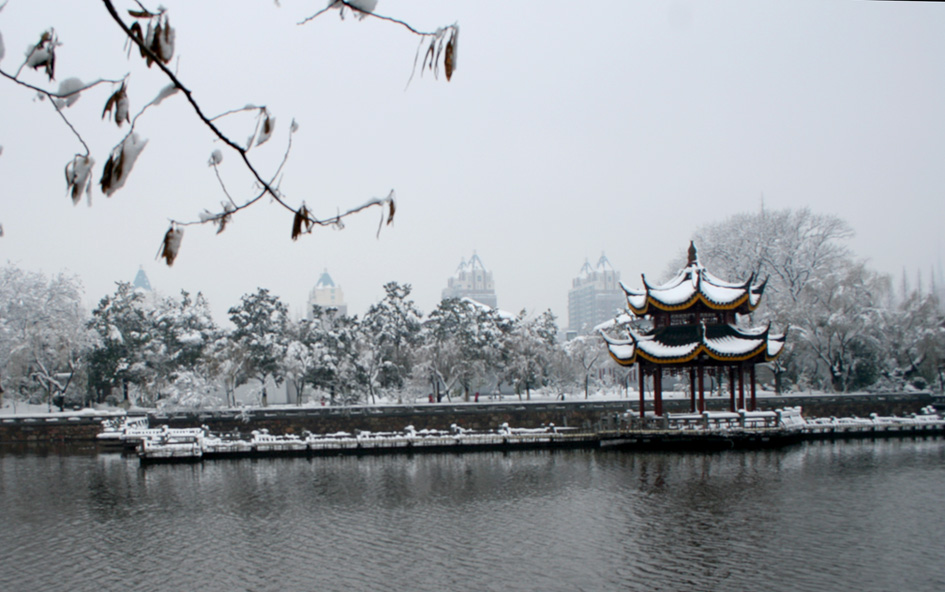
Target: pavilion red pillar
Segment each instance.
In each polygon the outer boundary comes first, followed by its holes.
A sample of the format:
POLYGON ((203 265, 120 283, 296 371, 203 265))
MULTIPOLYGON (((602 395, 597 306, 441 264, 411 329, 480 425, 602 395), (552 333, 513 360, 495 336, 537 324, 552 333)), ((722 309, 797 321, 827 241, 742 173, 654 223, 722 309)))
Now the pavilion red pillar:
POLYGON ((645 401, 644 396, 645 376, 645 372, 644 367, 642 363, 638 363, 639 392, 639 413, 641 418, 645 418, 645 401))
POLYGON ((739 409, 745 409, 745 402, 744 379, 744 370, 740 365, 738 368, 738 376, 739 398, 739 409))
POLYGON ((696 411, 696 395, 695 372, 695 367, 690 367, 689 375, 690 389, 690 412, 693 413, 696 411))
POLYGON ((755 367, 754 363, 749 366, 750 390, 751 402, 750 411, 756 411, 756 386, 755 367))
POLYGON ((735 374, 735 370, 734 366, 729 366, 729 379, 730 401, 730 412, 736 412, 735 374))
POLYGON ((662 408, 662 368, 657 365, 654 369, 654 406, 655 414, 660 417, 663 415, 662 408))
POLYGON ((704 389, 704 367, 699 363, 698 370, 698 388, 699 392, 698 407, 698 412, 702 414, 705 410, 704 389))

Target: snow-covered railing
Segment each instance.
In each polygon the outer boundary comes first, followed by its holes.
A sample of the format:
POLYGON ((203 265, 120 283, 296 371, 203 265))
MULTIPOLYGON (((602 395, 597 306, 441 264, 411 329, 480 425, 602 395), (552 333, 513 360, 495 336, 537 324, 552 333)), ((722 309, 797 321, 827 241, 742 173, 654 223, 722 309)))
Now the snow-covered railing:
POLYGON ((276 435, 269 434, 267 430, 257 430, 252 432, 252 436, 250 443, 253 449, 260 452, 275 451, 287 452, 288 451, 305 451, 308 447, 307 443, 298 436, 294 434, 276 435))
MULTIPOLYGON (((264 429, 254 431, 249 441, 211 435, 203 429, 192 441, 186 442, 166 437, 171 431, 165 427, 149 431, 154 436, 144 438, 138 448, 142 461, 174 459, 185 457, 220 456, 231 456, 278 453, 315 453, 353 451, 407 450, 413 448, 437 448, 448 449, 460 446, 523 446, 548 444, 583 437, 565 428, 558 428, 553 425, 535 429, 513 428, 504 423, 497 431, 473 431, 453 425, 450 430, 416 430, 412 425, 399 432, 379 432, 359 431, 354 434, 343 432, 317 435, 305 432, 302 437, 294 434, 274 435, 264 429), (195 447, 200 449, 200 454, 185 452, 195 447)), ((594 434, 583 434, 584 439, 593 438, 594 434)))
POLYGON ((787 407, 777 410, 779 427, 795 430, 801 429, 806 425, 806 421, 802 414, 802 408, 798 406, 794 407, 787 407))
MULTIPOLYGON (((730 431, 734 430, 774 428, 782 427, 780 411, 748 411, 742 410, 738 412, 716 412, 706 411, 702 413, 668 414, 661 427, 673 430, 730 431)), ((660 418, 654 418, 650 423, 654 420, 659 428, 660 418)))
POLYGON ((851 417, 838 418, 834 417, 809 419, 804 426, 804 431, 811 434, 824 433, 832 434, 853 433, 864 433, 873 434, 941 430, 945 429, 945 419, 936 413, 925 413, 903 417, 897 416, 881 416, 873 413, 869 418, 851 417))

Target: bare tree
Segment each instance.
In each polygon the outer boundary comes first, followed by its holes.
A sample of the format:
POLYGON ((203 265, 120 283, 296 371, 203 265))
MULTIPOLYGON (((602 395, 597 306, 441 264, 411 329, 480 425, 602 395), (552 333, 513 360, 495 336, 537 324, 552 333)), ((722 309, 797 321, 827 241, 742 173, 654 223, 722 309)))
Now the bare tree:
MULTIPOLYGON (((131 107, 128 90, 132 82, 130 74, 85 82, 75 77, 64 78, 55 89, 51 86, 56 76, 56 56, 63 44, 52 27, 41 32, 37 41, 27 52, 22 63, 12 73, 0 67, 0 77, 49 101, 58 116, 71 131, 81 148, 65 165, 67 191, 75 204, 93 193, 93 185, 98 185, 102 194, 109 196, 123 187, 148 141, 137 133, 136 124, 141 116, 174 95, 182 95, 191 108, 197 123, 208 129, 214 139, 237 157, 258 189, 248 197, 236 197, 225 185, 219 168, 224 156, 224 150, 213 150, 208 162, 217 176, 224 198, 219 207, 202 213, 193 219, 172 219, 162 241, 159 255, 171 266, 178 254, 185 226, 208 224, 215 226, 219 234, 235 215, 267 198, 287 211, 292 217, 290 237, 294 240, 320 226, 343 227, 343 219, 376 206, 384 211, 379 228, 392 222, 395 214, 395 194, 393 190, 383 197, 376 197, 327 217, 316 216, 307 204, 290 201, 280 189, 283 170, 291 152, 292 136, 298 129, 294 119, 288 126, 289 134, 283 157, 274 170, 264 171, 250 153, 270 140, 277 125, 276 116, 265 106, 249 105, 231 109, 217 115, 207 114, 173 64, 177 34, 168 11, 162 7, 148 8, 139 0, 121 2, 101 0, 107 19, 123 32, 130 59, 142 59, 149 70, 166 79, 167 83, 157 96, 134 113, 131 107), (104 105, 102 117, 110 119, 120 128, 127 124, 127 132, 108 154, 95 184, 92 171, 96 161, 89 146, 66 112, 85 91, 105 85, 112 90, 104 105), (255 123, 244 143, 221 131, 221 120, 246 112, 255 113, 255 123), (27 73, 40 70, 47 79, 45 83, 28 81, 27 73)), ((359 19, 375 19, 400 27, 421 40, 414 61, 414 69, 427 70, 438 76, 441 70, 449 81, 455 71, 459 28, 456 24, 424 32, 401 20, 376 13, 376 0, 329 0, 328 5, 297 24, 303 25, 329 12, 337 12, 343 19, 347 14, 359 19)), ((0 60, 4 58, 3 39, 0 35, 0 60)))
POLYGON ((797 209, 769 210, 762 209, 757 213, 735 215, 721 222, 703 226, 694 233, 693 239, 699 250, 700 260, 709 265, 716 274, 734 280, 746 280, 753 275, 757 278, 769 278, 765 296, 769 306, 796 302, 810 279, 833 269, 847 260, 850 254, 843 241, 853 236, 853 231, 845 221, 835 216, 814 213, 808 208, 797 209))

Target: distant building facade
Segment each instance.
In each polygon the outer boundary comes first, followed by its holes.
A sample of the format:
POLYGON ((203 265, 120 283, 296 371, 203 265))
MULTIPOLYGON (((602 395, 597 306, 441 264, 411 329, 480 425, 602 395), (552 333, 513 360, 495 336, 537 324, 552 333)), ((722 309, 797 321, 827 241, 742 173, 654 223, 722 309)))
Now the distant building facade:
POLYGON ((474 252, 472 258, 467 261, 463 259, 456 271, 447 281, 447 286, 442 292, 442 298, 469 298, 492 308, 497 308, 497 300, 492 272, 486 270, 479 256, 474 252))
POLYGON ((568 293, 569 334, 579 335, 591 332, 595 326, 612 319, 627 308, 626 295, 620 285, 620 274, 613 267, 603 253, 594 267, 586 260, 577 277, 572 280, 572 286, 568 293))
POLYGON ((336 308, 341 315, 347 315, 347 306, 344 300, 344 295, 340 285, 336 285, 329 274, 326 268, 321 275, 312 290, 310 291, 307 303, 306 317, 310 319, 313 317, 313 307, 318 306, 324 309, 329 308, 336 308))

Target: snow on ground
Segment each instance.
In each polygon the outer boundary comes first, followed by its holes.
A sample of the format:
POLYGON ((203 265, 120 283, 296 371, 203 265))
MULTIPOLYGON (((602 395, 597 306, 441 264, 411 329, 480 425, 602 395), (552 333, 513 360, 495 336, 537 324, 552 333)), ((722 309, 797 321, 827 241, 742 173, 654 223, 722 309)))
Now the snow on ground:
MULTIPOLYGON (((94 415, 98 416, 110 414, 122 415, 127 412, 123 408, 97 404, 94 408, 86 408, 61 412, 54 405, 51 409, 45 404, 32 404, 19 402, 14 406, 11 400, 3 398, 0 404, 0 417, 14 416, 21 417, 41 416, 45 417, 94 415)), ((534 403, 561 402, 560 395, 550 392, 534 391, 529 399, 523 394, 521 399, 515 395, 505 395, 492 398, 486 395, 480 395, 478 404, 530 402, 534 403)), ((611 401, 639 401, 638 392, 630 389, 629 393, 622 391, 602 391, 593 393, 585 400, 583 393, 572 393, 565 396, 564 401, 586 401, 590 402, 611 401)), ((406 400, 400 401, 378 397, 378 405, 403 405, 415 406, 431 405, 426 399, 406 400)), ((462 396, 454 397, 451 401, 444 398, 440 405, 448 405, 463 404, 476 405, 473 392, 469 402, 464 401, 462 396)), ((689 396, 688 392, 671 391, 663 393, 663 400, 681 399, 686 400, 689 396)), ((274 404, 266 406, 269 409, 298 409, 296 404, 274 404)), ((826 394, 821 392, 788 393, 789 396, 816 396, 826 394)), ((323 406, 317 400, 303 403, 302 408, 317 408, 323 406)), ((760 390, 756 393, 759 398, 775 396, 774 391, 760 390)), ((134 412, 156 412, 154 408, 133 407, 128 410, 134 412)), ((706 399, 728 399, 728 392, 724 397, 710 396, 707 392, 706 399)), ((182 411, 210 411, 211 409, 203 409, 181 408, 182 411)), ((652 393, 645 393, 646 400, 652 400, 652 393)), ((253 409, 259 406, 245 406, 238 409, 253 409)))

